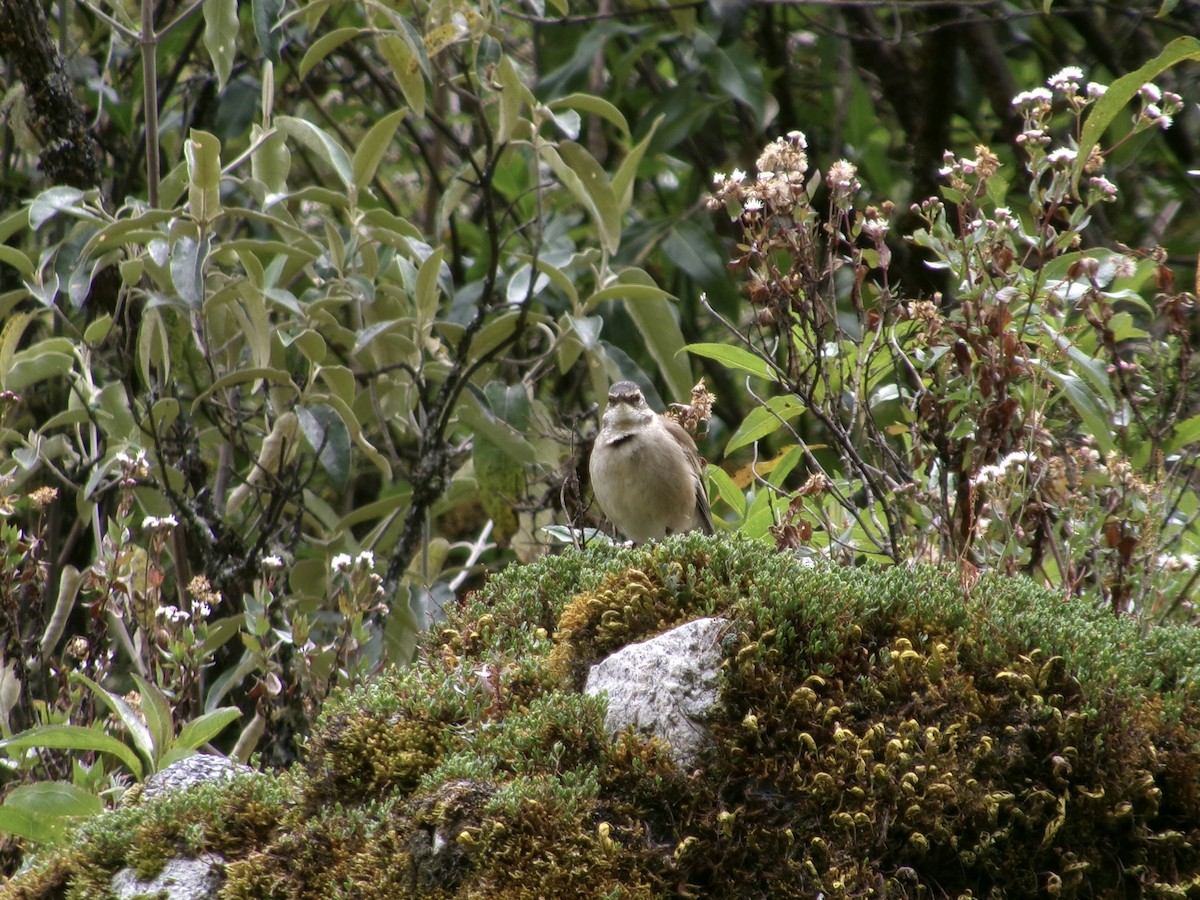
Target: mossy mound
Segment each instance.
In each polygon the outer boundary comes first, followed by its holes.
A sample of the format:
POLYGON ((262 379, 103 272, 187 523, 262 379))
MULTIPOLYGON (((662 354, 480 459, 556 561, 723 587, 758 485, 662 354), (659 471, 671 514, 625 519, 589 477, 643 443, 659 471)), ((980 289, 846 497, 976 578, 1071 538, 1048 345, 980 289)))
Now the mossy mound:
POLYGON ((285 776, 202 790, 210 817, 181 817, 181 799, 150 803, 95 820, 71 846, 13 881, 0 897, 84 897, 120 864, 148 865, 169 853, 219 849, 229 860, 222 897, 814 897, 1192 896, 1200 892, 1200 634, 1188 628, 1147 628, 1054 596, 1023 580, 987 576, 967 587, 950 571, 808 568, 759 544, 693 535, 634 550, 592 549, 505 571, 452 613, 445 627, 424 639, 418 664, 331 699, 315 726, 303 767, 285 776), (709 723, 715 740, 694 770, 679 770, 665 745, 626 734, 611 740, 603 728, 604 701, 578 693, 587 666, 609 652, 697 616, 724 615, 736 633, 722 675, 721 703, 709 723))

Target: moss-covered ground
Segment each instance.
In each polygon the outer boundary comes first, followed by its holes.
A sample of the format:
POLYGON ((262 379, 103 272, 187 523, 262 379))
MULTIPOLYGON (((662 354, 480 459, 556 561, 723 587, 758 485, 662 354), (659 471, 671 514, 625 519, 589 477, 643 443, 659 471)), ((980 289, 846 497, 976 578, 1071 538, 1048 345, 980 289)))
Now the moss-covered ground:
POLYGON ((423 640, 417 663, 330 699, 314 726, 303 765, 280 775, 247 778, 104 814, 0 891, 4 898, 101 897, 112 871, 127 864, 150 873, 171 855, 218 851, 228 860, 221 897, 234 898, 881 897, 1200 897, 1200 632, 1185 627, 1147 627, 1045 592, 1027 581, 986 576, 968 585, 950 570, 807 567, 758 543, 693 535, 634 550, 597 548, 503 571, 423 640), (733 635, 711 726, 715 743, 695 767, 681 771, 663 745, 627 734, 611 740, 603 730, 604 701, 578 692, 588 665, 616 649, 699 615, 727 616, 733 635))

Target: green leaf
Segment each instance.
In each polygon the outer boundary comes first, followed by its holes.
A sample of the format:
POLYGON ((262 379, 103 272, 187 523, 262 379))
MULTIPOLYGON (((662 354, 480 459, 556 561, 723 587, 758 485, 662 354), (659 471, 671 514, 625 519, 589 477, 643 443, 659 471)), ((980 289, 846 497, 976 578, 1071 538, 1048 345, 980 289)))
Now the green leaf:
POLYGON ((1167 451, 1172 454, 1200 440, 1200 414, 1190 417, 1177 425, 1167 445, 1167 451))
POLYGON ((210 243, 207 238, 201 242, 190 236, 184 235, 176 240, 170 252, 170 273, 172 284, 179 296, 183 300, 194 310, 199 309, 204 300, 204 270, 207 260, 210 243))
POLYGON ((172 748, 193 750, 208 742, 232 722, 241 716, 241 710, 235 706, 217 708, 210 712, 203 714, 182 727, 172 748))
POLYGON ((497 142, 508 143, 519 120, 522 103, 530 106, 534 101, 533 96, 522 80, 509 55, 504 55, 496 66, 495 77, 499 85, 499 121, 497 135, 497 142))
POLYGON ((38 195, 31 203, 29 213, 29 228, 37 232, 43 224, 59 212, 63 212, 92 220, 101 224, 100 219, 89 213, 84 212, 81 208, 86 193, 78 188, 63 186, 48 188, 38 195))
POLYGON ((1097 396, 1079 376, 1069 373, 1060 373, 1052 369, 1046 368, 1046 375, 1060 387, 1068 400, 1080 416, 1086 429, 1095 439, 1100 450, 1105 454, 1115 448, 1111 427, 1111 417, 1097 396))
POLYGON ((50 339, 39 343, 27 349, 13 355, 7 369, 0 371, 0 388, 18 392, 40 382, 65 376, 72 371, 75 361, 74 355, 60 350, 53 344, 61 339, 50 339))
POLYGON ((397 34, 386 35, 378 44, 381 53, 392 69, 393 74, 399 83, 405 100, 416 116, 424 118, 426 97, 426 79, 428 62, 424 54, 423 45, 418 36, 416 42, 406 31, 403 37, 397 34), (417 44, 422 44, 421 48, 417 49, 417 44))
POLYGON ((625 307, 643 335, 647 348, 665 379, 672 395, 681 400, 689 398, 693 382, 690 366, 684 352, 685 342, 672 303, 664 291, 655 296, 629 295, 625 297, 625 307))
POLYGON ((406 111, 402 109, 388 114, 374 124, 355 151, 352 163, 352 172, 354 187, 360 191, 371 182, 379 165, 385 154, 406 111))
POLYGON ((610 254, 615 254, 619 246, 621 237, 621 213, 615 192, 604 169, 583 146, 573 141, 562 141, 557 151, 549 144, 542 145, 541 150, 543 156, 563 184, 587 209, 598 229, 601 243, 610 254))
POLYGON ((160 310, 150 309, 144 313, 138 335, 137 358, 144 387, 157 389, 160 384, 169 382, 171 358, 167 332, 160 310), (158 371, 159 378, 153 378, 153 371, 158 371))
POLYGON ((153 735, 147 726, 145 718, 121 696, 104 688, 94 681, 81 673, 72 673, 72 680, 83 683, 108 707, 111 712, 119 718, 129 733, 136 747, 147 762, 153 763, 156 755, 155 750, 156 746, 153 735))
POLYGON ((417 277, 415 289, 415 297, 417 308, 423 322, 431 322, 436 315, 438 309, 440 294, 438 288, 438 279, 441 272, 443 256, 445 251, 445 247, 438 247, 422 261, 417 277))
POLYGON ((1104 133, 1124 107, 1135 97, 1142 86, 1153 79, 1161 72, 1185 60, 1200 59, 1200 40, 1192 36, 1178 37, 1169 43, 1160 54, 1135 71, 1115 80, 1092 109, 1083 125, 1073 172, 1073 183, 1077 185, 1094 147, 1098 144, 1104 133))
POLYGON ((203 11, 205 22, 204 43, 212 59, 218 78, 218 90, 223 90, 232 71, 239 25, 237 10, 237 0, 203 0, 203 11))
POLYGON ((573 93, 547 103, 547 107, 552 110, 568 108, 589 114, 598 116, 614 124, 624 136, 628 136, 630 132, 627 120, 617 107, 608 101, 594 95, 582 93, 573 93))
POLYGON ((370 30, 354 27, 347 27, 334 30, 323 35, 312 43, 305 52, 298 68, 298 77, 302 80, 306 78, 311 69, 337 48, 350 41, 371 34, 370 30))
POLYGON ((98 797, 70 783, 57 781, 16 786, 0 806, 0 830, 39 843, 46 843, 60 838, 74 820, 103 812, 103 805, 98 797))
POLYGON ((773 370, 768 362, 757 355, 741 347, 731 345, 712 343, 697 343, 687 345, 684 349, 697 356, 715 360, 728 368, 737 369, 769 381, 775 381, 773 370))
POLYGON ((344 486, 348 481, 351 467, 350 448, 350 435, 345 422, 333 407, 319 404, 310 406, 296 406, 296 412, 302 432, 318 457, 318 462, 338 486, 344 486))
POLYGON ((315 125, 303 119, 287 116, 280 116, 275 118, 275 125, 314 153, 333 169, 346 189, 350 189, 354 182, 351 160, 340 144, 330 135, 315 125))
POLYGON ((710 481, 716 486, 718 497, 722 500, 735 512, 739 521, 745 516, 747 505, 745 495, 737 486, 732 479, 723 469, 714 465, 706 469, 710 481))
POLYGON ((769 399, 766 404, 751 411, 729 441, 725 449, 726 455, 765 437, 780 429, 785 423, 797 417, 805 410, 805 406, 793 395, 781 395, 769 399))
POLYGON ((33 728, 0 742, 0 749, 15 751, 39 748, 102 752, 117 756, 139 780, 142 776, 144 767, 136 752, 126 744, 98 730, 70 725, 47 725, 33 728))
POLYGON ((153 747, 153 758, 156 762, 165 750, 170 746, 174 732, 172 713, 165 696, 159 688, 136 674, 131 675, 138 687, 141 700, 140 708, 151 736, 153 747))
POLYGON ((184 147, 189 181, 189 192, 188 211, 198 222, 210 222, 221 213, 220 190, 221 168, 220 154, 221 146, 219 139, 210 133, 193 129, 184 147))
POLYGON ((280 40, 280 33, 276 28, 283 5, 283 0, 251 0, 252 6, 252 17, 256 38, 263 53, 273 64, 278 65, 282 61, 279 54, 280 40))
POLYGON ((22 279, 28 280, 33 279, 35 270, 34 263, 26 254, 11 246, 0 244, 0 263, 5 263, 16 269, 22 279))
POLYGON ((236 385, 263 380, 283 385, 292 389, 296 394, 300 392, 286 371, 273 368, 250 368, 233 372, 220 378, 198 396, 191 406, 190 414, 194 416, 198 415, 204 402, 215 393, 236 385))
POLYGON ((517 430, 507 423, 497 418, 472 395, 468 394, 456 411, 458 420, 471 429, 473 433, 484 438, 512 460, 523 465, 528 465, 536 462, 536 451, 533 445, 517 430))
POLYGON ((632 201, 632 189, 639 166, 664 116, 660 115, 653 121, 643 139, 629 151, 612 179, 612 192, 616 200, 618 217, 623 216, 630 208, 632 201))

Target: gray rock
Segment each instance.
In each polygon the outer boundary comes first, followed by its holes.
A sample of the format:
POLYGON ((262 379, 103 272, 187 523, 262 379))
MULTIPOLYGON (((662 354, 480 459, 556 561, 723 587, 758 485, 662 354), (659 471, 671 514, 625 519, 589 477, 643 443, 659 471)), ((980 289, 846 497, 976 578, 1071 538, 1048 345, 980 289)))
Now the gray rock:
POLYGON ((196 754, 178 761, 147 778, 142 788, 141 799, 148 800, 170 791, 180 790, 196 784, 230 779, 237 775, 256 771, 250 767, 224 757, 204 754, 196 754))
POLYGON ((111 883, 112 892, 121 900, 131 900, 136 897, 156 897, 162 895, 169 900, 209 900, 216 897, 222 880, 221 869, 225 862, 224 858, 217 854, 206 854, 200 859, 173 859, 168 861, 158 876, 147 881, 140 880, 132 868, 125 868, 115 874, 111 883))
POLYGON ((646 641, 626 646, 590 668, 584 691, 590 695, 607 693, 606 729, 614 735, 630 725, 640 733, 659 737, 668 742, 679 765, 690 765, 706 745, 710 735, 704 720, 717 700, 720 670, 724 655, 722 643, 728 632, 728 621, 721 618, 702 618, 687 623, 646 641))

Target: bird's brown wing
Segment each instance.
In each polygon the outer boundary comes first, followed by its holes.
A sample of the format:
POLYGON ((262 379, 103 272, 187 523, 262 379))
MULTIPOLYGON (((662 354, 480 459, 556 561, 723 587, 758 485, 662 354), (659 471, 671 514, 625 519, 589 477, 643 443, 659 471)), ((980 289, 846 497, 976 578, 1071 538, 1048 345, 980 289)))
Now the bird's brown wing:
POLYGON ((663 421, 667 429, 684 450, 694 474, 696 509, 701 521, 701 530, 708 534, 713 534, 714 530, 703 471, 704 464, 699 455, 694 439, 685 428, 672 418, 663 415, 663 421))

